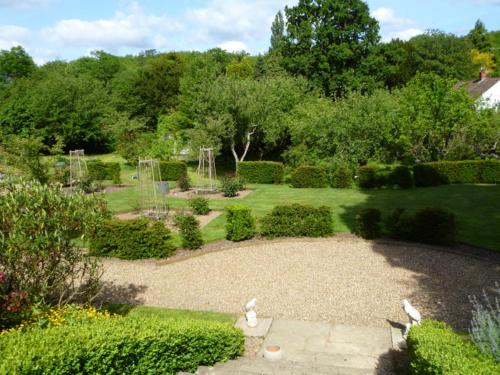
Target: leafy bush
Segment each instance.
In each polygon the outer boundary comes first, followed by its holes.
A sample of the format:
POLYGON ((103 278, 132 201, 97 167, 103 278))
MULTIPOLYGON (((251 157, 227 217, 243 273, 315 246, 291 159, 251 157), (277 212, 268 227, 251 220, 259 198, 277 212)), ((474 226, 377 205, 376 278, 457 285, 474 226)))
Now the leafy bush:
POLYGON ((238 191, 241 190, 242 183, 238 179, 232 178, 224 178, 223 180, 222 178, 222 183, 221 187, 224 197, 235 197, 238 195, 238 191))
POLYGON ((97 181, 112 180, 116 184, 121 184, 121 176, 120 178, 121 168, 119 162, 103 162, 99 159, 95 159, 88 162, 87 163, 88 174, 91 180, 97 181))
POLYGON ((129 374, 175 374, 180 371, 194 372, 199 365, 211 365, 234 358, 243 352, 244 337, 241 331, 225 323, 206 321, 163 319, 157 317, 139 318, 101 319, 89 324, 60 326, 46 329, 11 333, 0 338, 0 374, 108 374, 112 373, 129 374))
POLYGON ((414 237, 412 235, 414 223, 414 217, 407 213, 405 209, 400 208, 396 208, 386 219, 386 227, 389 237, 400 240, 410 240, 414 237))
POLYGON ((381 219, 381 214, 380 210, 372 208, 366 208, 361 210, 356 216, 356 220, 357 234, 361 237, 367 239, 372 239, 380 237, 381 231, 380 223, 381 219))
POLYGON ((496 160, 474 160, 470 161, 444 161, 418 164, 414 166, 415 186, 434 186, 442 184, 482 183, 500 183, 500 161, 496 160))
POLYGON ((476 296, 469 297, 473 306, 470 334, 473 341, 480 349, 483 354, 494 357, 497 362, 500 362, 500 285, 496 282, 494 290, 496 294, 493 302, 483 290, 483 300, 481 303, 476 296))
POLYGON ((372 166, 363 166, 358 169, 358 183, 361 188, 373 188, 377 186, 378 185, 377 178, 377 168, 376 168, 372 166))
POLYGON ((282 182, 284 173, 284 167, 282 163, 269 161, 250 161, 248 162, 240 162, 237 166, 237 173, 239 177, 250 183, 269 184, 279 184, 282 182))
POLYGON ((160 161, 159 163, 161 178, 162 181, 179 181, 183 177, 187 176, 187 163, 180 161, 160 161))
POLYGON ((331 179, 331 186, 335 188, 347 188, 351 187, 352 183, 352 172, 350 168, 346 164, 341 164, 335 168, 332 174, 331 179))
POLYGON ((188 191, 191 187, 191 183, 189 178, 187 174, 185 175, 180 177, 177 182, 177 187, 178 187, 180 191, 185 192, 183 191, 188 191))
POLYGON ((454 332, 449 326, 442 322, 432 321, 424 321, 421 325, 412 327, 407 339, 410 364, 410 371, 412 374, 431 375, 437 374, 458 375, 488 375, 500 373, 500 364, 496 363, 493 358, 485 355, 469 340, 454 332))
POLYGON ((234 205, 232 206, 228 206, 225 208, 226 214, 226 239, 233 241, 240 241, 252 238, 255 234, 256 230, 255 224, 255 220, 252 215, 249 207, 242 205, 234 205))
POLYGON ((175 217, 175 225, 179 228, 182 239, 182 244, 183 248, 192 249, 196 249, 200 248, 203 244, 202 234, 201 234, 199 221, 192 215, 180 214, 175 217))
POLYGON ((284 237, 321 237, 333 234, 333 222, 330 208, 325 206, 317 208, 311 206, 296 204, 291 205, 277 206, 273 208, 272 212, 261 219, 261 234, 267 238, 284 237))
POLYGON ((17 291, 12 288, 9 278, 0 270, 0 335, 3 329, 9 328, 18 324, 25 319, 29 312, 29 306, 27 296, 24 292, 17 291))
POLYGON ((327 186, 327 178, 325 169, 321 167, 309 166, 300 166, 293 171, 291 177, 291 185, 296 188, 323 188, 327 186))
POLYGON ((393 186, 395 185, 402 189, 409 189, 413 187, 413 179, 411 171, 409 167, 405 166, 396 166, 390 173, 388 177, 388 183, 393 186))
POLYGON ((175 249, 175 247, 170 240, 172 239, 170 230, 166 228, 163 222, 154 221, 144 218, 129 220, 109 220, 102 224, 91 239, 90 244, 90 254, 96 256, 104 256, 126 259, 165 258, 171 255, 175 249))
POLYGON ((210 212, 209 203, 208 199, 207 199, 203 197, 197 197, 189 200, 189 206, 193 209, 193 213, 196 215, 205 215, 209 213, 210 212))
POLYGON ((48 151, 41 138, 28 138, 21 136, 11 136, 4 142, 7 153, 7 163, 22 171, 25 178, 34 180, 39 182, 42 184, 46 184, 49 180, 49 170, 47 165, 43 160, 41 156, 43 151, 48 151))
POLYGON ((446 210, 438 208, 425 208, 417 211, 415 215, 412 234, 413 239, 418 242, 450 246, 456 244, 456 226, 454 214, 446 210))
POLYGON ((105 204, 101 197, 89 196, 79 193, 69 195, 63 192, 60 186, 47 186, 33 181, 19 184, 7 184, 5 193, 0 195, 0 262, 3 272, 8 275, 10 286, 13 290, 25 292, 30 303, 43 302, 49 303, 56 301, 64 304, 74 297, 91 298, 96 292, 100 274, 98 261, 81 251, 80 247, 74 245, 73 239, 77 237, 86 237, 94 233, 108 215, 105 204))

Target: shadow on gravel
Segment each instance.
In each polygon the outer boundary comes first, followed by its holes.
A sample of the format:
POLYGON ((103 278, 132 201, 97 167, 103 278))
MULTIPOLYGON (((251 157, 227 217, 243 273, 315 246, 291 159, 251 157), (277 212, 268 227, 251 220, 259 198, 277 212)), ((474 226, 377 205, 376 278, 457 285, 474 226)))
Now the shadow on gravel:
POLYGON ((133 284, 123 285, 118 285, 112 282, 104 282, 101 290, 96 300, 99 303, 108 303, 123 304, 134 305, 141 304, 145 301, 138 296, 146 291, 148 287, 144 285, 137 285, 133 284))

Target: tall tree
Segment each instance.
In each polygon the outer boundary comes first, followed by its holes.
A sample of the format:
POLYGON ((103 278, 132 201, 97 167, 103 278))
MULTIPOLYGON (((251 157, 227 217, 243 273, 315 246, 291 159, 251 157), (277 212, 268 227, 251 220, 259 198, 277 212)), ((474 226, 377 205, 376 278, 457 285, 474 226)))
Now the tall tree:
POLYGON ((488 37, 488 33, 486 28, 484 24, 481 20, 477 20, 473 29, 471 29, 467 37, 470 41, 473 47, 478 50, 482 52, 491 52, 492 45, 488 37))
POLYGON ((378 22, 370 16, 367 4, 360 0, 300 0, 296 6, 284 8, 287 21, 283 52, 285 68, 293 74, 307 77, 324 90, 328 96, 341 96, 351 89, 363 88, 365 78, 358 70, 364 59, 369 55, 371 48, 377 44, 380 38, 378 22))
POLYGON ((36 66, 31 56, 20 46, 13 47, 9 50, 0 50, 0 83, 9 83, 16 79, 28 76, 36 70, 36 66))
POLYGON ((271 31, 270 50, 279 53, 281 53, 282 48, 285 35, 285 23, 283 15, 280 10, 276 15, 271 27, 271 31))

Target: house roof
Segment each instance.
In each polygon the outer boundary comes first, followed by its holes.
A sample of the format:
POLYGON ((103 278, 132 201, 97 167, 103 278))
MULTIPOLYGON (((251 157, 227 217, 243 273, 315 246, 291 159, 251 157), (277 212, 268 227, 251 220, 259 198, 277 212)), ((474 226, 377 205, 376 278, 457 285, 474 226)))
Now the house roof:
POLYGON ((483 95, 487 91, 500 81, 500 77, 490 77, 488 76, 482 80, 478 79, 477 80, 463 81, 459 82, 456 86, 458 88, 464 88, 471 96, 475 97, 479 97, 483 95))

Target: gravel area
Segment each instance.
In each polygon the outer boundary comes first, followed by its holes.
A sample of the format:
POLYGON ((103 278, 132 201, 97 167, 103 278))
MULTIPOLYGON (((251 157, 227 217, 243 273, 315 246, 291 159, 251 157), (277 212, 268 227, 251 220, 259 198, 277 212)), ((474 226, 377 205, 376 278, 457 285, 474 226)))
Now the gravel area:
POLYGON ((421 311, 424 318, 432 317, 446 321, 458 328, 467 328, 471 308, 468 298, 470 294, 480 294, 483 288, 490 290, 495 281, 500 281, 500 264, 463 256, 428 246, 387 241, 366 241, 350 235, 342 235, 326 239, 297 239, 243 244, 224 249, 219 249, 175 262, 150 260, 130 261, 104 259, 105 298, 114 302, 141 303, 152 306, 216 311, 240 314, 246 302, 255 296, 258 300, 257 315, 286 319, 325 321, 340 324, 378 326, 386 326, 389 322, 406 323, 407 319, 401 308, 401 300, 406 298, 421 311))

